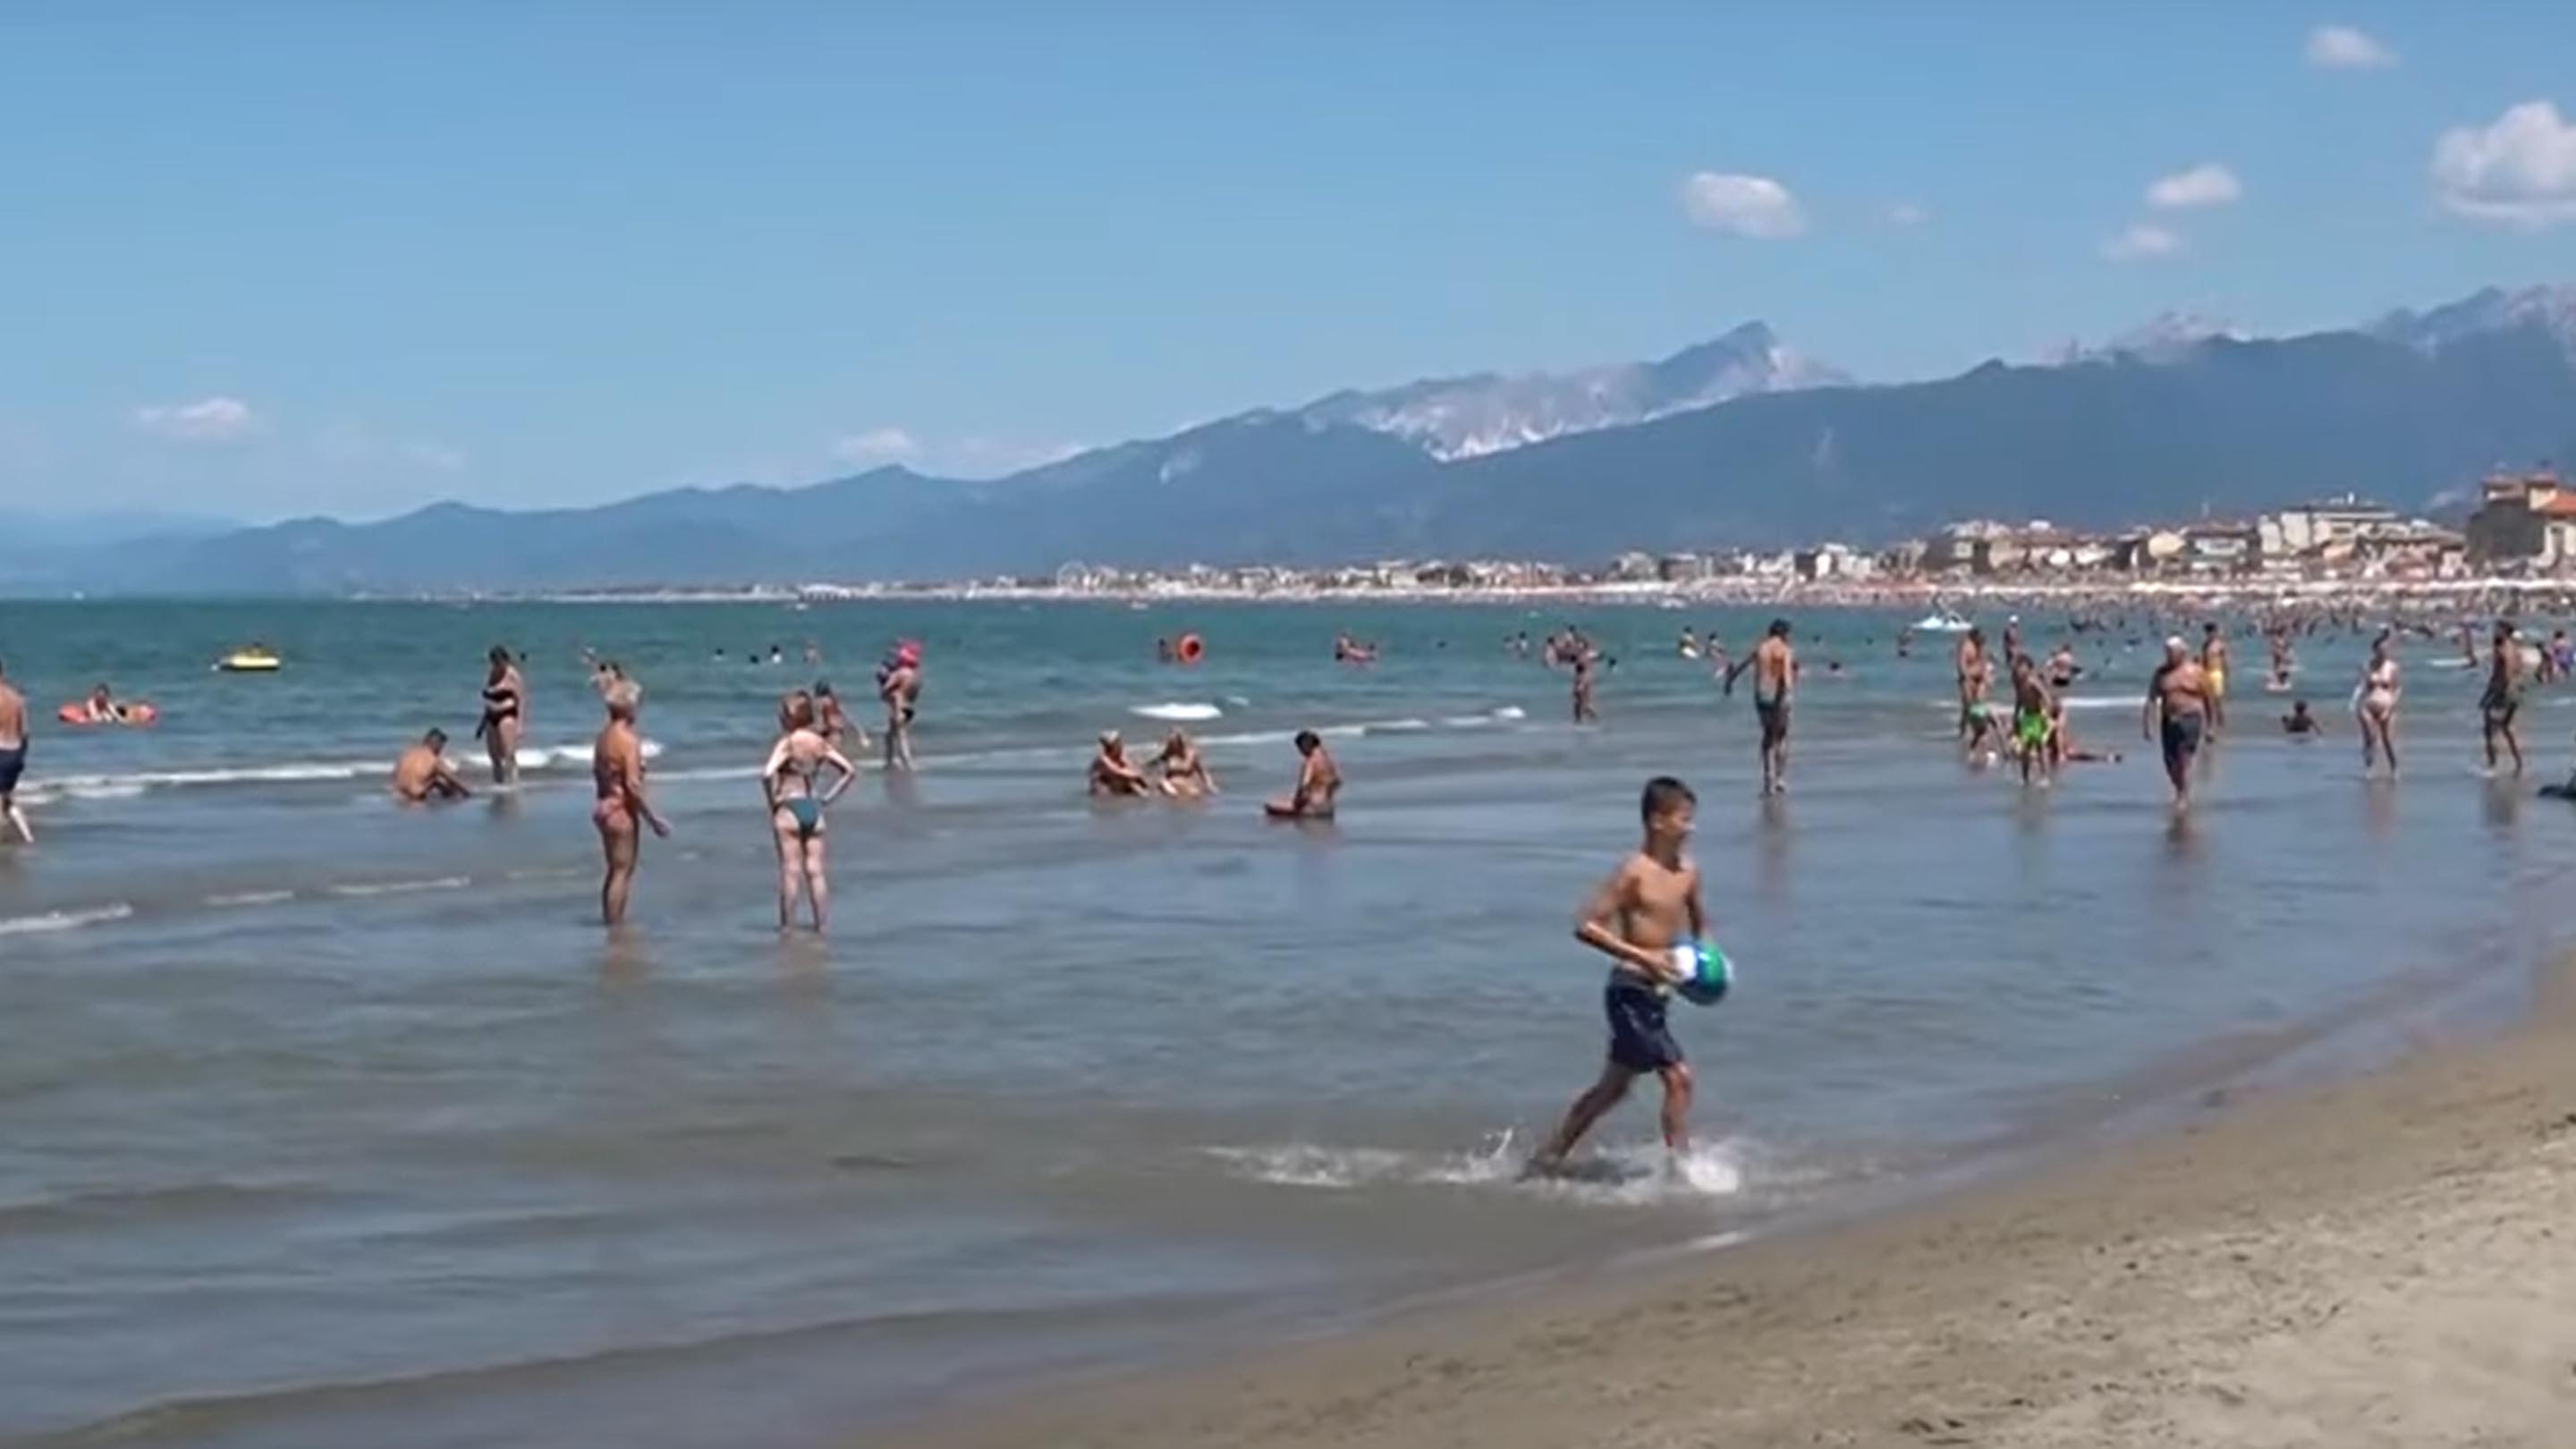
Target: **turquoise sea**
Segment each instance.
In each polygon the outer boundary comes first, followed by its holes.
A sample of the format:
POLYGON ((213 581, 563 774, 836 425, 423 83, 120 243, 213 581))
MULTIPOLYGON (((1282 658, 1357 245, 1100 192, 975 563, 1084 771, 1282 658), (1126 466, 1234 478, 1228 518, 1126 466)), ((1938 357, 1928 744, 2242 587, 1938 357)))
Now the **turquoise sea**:
POLYGON ((2202 805, 2176 822, 2135 713, 2153 639, 2177 621, 2133 618, 2084 636, 2072 717, 2088 744, 2134 751, 2039 792, 1961 760, 1951 739, 1945 640, 1896 657, 1894 614, 1805 612, 1792 794, 1757 800, 1752 715, 1673 646, 1686 625, 1748 648, 1769 611, 1418 605, 0 603, 0 659, 42 717, 23 794, 42 839, 0 860, 0 1443, 232 1446, 818 1446, 967 1399, 1326 1326, 1434 1295, 1740 1237, 1878 1204, 2192 1110, 2213 1088, 2351 1068, 2424 1031, 2467 1029, 2507 1013, 2563 938, 2576 813, 2529 790, 2568 765, 2571 694, 2544 691, 2526 712, 2533 782, 2476 774, 2475 681, 2439 642, 2409 642, 2403 783, 2364 783, 2345 703, 2363 645, 2343 632, 2305 640, 2299 684, 2332 733, 2293 743, 2258 685, 2260 640, 2239 641, 2238 725, 2207 761, 2202 805), (1578 900, 1634 841, 1639 785, 1665 771, 1697 786, 1710 913, 1745 976, 1732 1000, 1675 1017, 1700 1072, 1699 1151, 1664 1173, 1645 1105, 1625 1108, 1577 1181, 1516 1184, 1516 1161, 1599 1064, 1601 963, 1569 939, 1578 900), (780 690, 824 676, 862 700, 878 653, 897 636, 927 648, 917 776, 867 775, 833 816, 837 922, 828 941, 774 932, 771 848, 754 781, 780 690), (584 751, 598 724, 585 649, 640 678, 669 842, 648 842, 629 932, 599 930, 584 751), (382 776, 404 743, 440 723, 468 766, 484 649, 525 654, 530 726, 524 787, 445 809, 395 809, 382 776), (1114 725, 1141 742, 1178 721, 1200 734, 1227 793, 1204 806, 1092 805, 1080 788, 1092 735, 1114 725), (1336 826, 1273 827, 1256 800, 1287 785, 1298 728, 1323 730, 1350 781, 1336 826), (1597 728, 1568 723, 1566 679, 1502 647, 1572 620, 1612 653, 1597 728), (103 680, 163 711, 149 730, 56 728, 51 708, 103 680), (256 637, 289 660, 273 677, 212 673, 212 659, 256 637), (1193 630, 1208 642, 1196 668, 1158 664, 1155 642, 1193 630), (1336 630, 1381 645, 1372 668, 1334 664, 1336 630))

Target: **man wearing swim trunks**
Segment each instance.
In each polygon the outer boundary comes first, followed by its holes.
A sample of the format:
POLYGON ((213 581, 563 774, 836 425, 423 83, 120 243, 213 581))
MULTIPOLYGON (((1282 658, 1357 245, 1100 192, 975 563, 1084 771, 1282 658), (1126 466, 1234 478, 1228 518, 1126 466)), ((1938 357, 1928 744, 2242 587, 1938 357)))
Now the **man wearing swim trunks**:
POLYGON ((2142 711, 2142 735, 2159 743, 2177 811, 2188 809, 2190 793, 2189 771, 2203 741, 2210 698, 2202 666, 2193 659, 2180 635, 2165 640, 2165 659, 2152 676, 2142 711))
POLYGON ((0 665, 0 821, 16 833, 22 843, 34 844, 32 830, 15 800, 15 793, 24 769, 28 743, 26 710, 23 696, 7 683, 4 665, 0 665))
POLYGON ((2012 745, 2018 760, 2023 785, 2031 785, 2035 766, 2043 789, 2052 781, 2057 757, 2053 741, 2055 711, 2049 691, 2031 659, 2025 654, 2013 656, 2011 667, 2015 699, 2012 745))
POLYGON ((1796 672, 1791 625, 1784 619, 1774 619, 1753 652, 1727 670, 1722 692, 1730 695, 1736 676, 1748 668, 1754 672, 1755 709, 1760 726, 1761 793, 1766 796, 1785 792, 1785 774, 1791 702, 1796 672))
POLYGON ((2525 663, 2514 623, 2500 619, 2494 624, 2488 679, 2480 701, 2486 768, 2491 774, 2498 766, 2498 740, 2502 740, 2512 756, 2514 776, 2522 776, 2525 761, 2515 726, 2527 680, 2525 663))
POLYGON ((2213 621, 2204 624, 2204 637, 2201 648, 2200 669, 2205 685, 2204 697, 2207 705, 2207 733, 2214 735, 2224 731, 2226 722, 2224 701, 2228 668, 2229 648, 2221 633, 2219 624, 2213 621))
POLYGON ((1975 733, 1976 707, 1982 704, 1990 681, 1990 667, 1985 654, 1985 641, 1981 629, 1971 627, 1955 649, 1954 660, 1960 708, 1957 733, 1962 740, 1970 740, 1975 733))
POLYGON ((1637 1076, 1655 1075, 1664 1087, 1660 1126, 1669 1157, 1678 1158, 1688 1150, 1687 1116, 1693 1093, 1692 1073, 1667 1024, 1667 1002, 1680 973, 1670 960, 1675 946, 1698 940, 1706 930, 1698 869, 1683 852, 1694 823, 1695 796, 1678 778, 1658 777, 1647 784, 1641 799, 1644 841, 1592 895, 1576 924, 1575 939, 1612 959, 1602 998, 1609 1037, 1607 1059, 1597 1080, 1574 1100, 1556 1131, 1531 1159, 1526 1171, 1535 1176, 1557 1171, 1585 1133, 1624 1098, 1637 1076))

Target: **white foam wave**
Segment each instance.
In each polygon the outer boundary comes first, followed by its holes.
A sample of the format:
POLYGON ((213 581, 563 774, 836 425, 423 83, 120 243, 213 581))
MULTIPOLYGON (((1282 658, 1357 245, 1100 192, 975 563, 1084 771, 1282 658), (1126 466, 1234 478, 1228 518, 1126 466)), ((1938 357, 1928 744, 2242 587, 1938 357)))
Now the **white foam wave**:
POLYGON ((1516 706, 1504 706, 1491 711, 1491 717, 1496 720, 1507 722, 1518 721, 1526 718, 1526 710, 1516 706))
POLYGON ((1175 722, 1196 722, 1222 718, 1223 710, 1215 704, 1199 702, 1165 702, 1131 707, 1129 713, 1144 718, 1175 722))
POLYGON ((30 916, 0 919, 0 936, 48 933, 72 930, 125 919, 133 915, 133 908, 126 903, 118 902, 97 908, 48 912, 30 916))
POLYGON ((293 890, 277 889, 215 894, 206 898, 206 905, 226 908, 249 907, 281 903, 294 899, 296 894, 293 890))
POLYGON ((1364 734, 1405 733, 1431 730, 1433 726, 1430 721, 1418 718, 1406 718, 1370 724, 1361 727, 1364 734))
POLYGON ((1524 1176, 1526 1153, 1517 1148, 1513 1133, 1502 1133, 1474 1152, 1430 1153, 1298 1143, 1253 1147, 1211 1147, 1204 1151, 1242 1178, 1272 1185, 1311 1190, 1342 1191, 1374 1187, 1496 1187, 1618 1206, 1640 1206, 1684 1200, 1733 1196, 1744 1190, 1746 1150, 1736 1142, 1703 1143, 1675 1160, 1651 1145, 1612 1148, 1574 1162, 1563 1172, 1540 1177, 1524 1176))
POLYGON ((466 888, 471 883, 469 878, 459 876, 419 880, 336 885, 329 888, 332 894, 347 897, 372 897, 466 888))

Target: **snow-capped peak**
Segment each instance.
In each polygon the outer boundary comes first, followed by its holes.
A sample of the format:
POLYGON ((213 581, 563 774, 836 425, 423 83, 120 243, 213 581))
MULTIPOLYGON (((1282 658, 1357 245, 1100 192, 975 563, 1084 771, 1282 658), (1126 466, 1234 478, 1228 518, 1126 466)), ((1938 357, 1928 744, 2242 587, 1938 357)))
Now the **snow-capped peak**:
POLYGON ((1475 375, 1422 381, 1385 390, 1334 394, 1304 408, 1303 416, 1326 423, 1350 425, 1407 438, 1442 460, 1494 453, 1566 435, 1621 426, 1715 405, 1739 396, 1848 382, 1848 378, 1783 345, 1768 327, 1757 320, 1656 362, 1616 364, 1561 374, 1475 375))

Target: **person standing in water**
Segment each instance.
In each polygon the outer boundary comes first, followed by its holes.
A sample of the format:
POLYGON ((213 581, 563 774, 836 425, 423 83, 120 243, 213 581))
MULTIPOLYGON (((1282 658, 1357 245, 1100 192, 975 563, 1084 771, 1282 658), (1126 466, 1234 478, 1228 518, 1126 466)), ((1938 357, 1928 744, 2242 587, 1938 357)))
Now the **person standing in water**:
POLYGON ((1587 645, 1579 648, 1572 658, 1571 681, 1572 721, 1578 725, 1597 722, 1598 717, 1594 702, 1594 652, 1587 645))
POLYGON ((787 696, 780 709, 781 734, 761 771, 779 865, 778 916, 780 932, 790 930, 800 889, 808 902, 813 928, 818 935, 827 929, 829 894, 824 811, 847 789, 856 773, 852 764, 819 730, 814 698, 800 691, 787 696), (829 787, 819 787, 819 776, 826 766, 836 773, 829 787))
POLYGON ((1751 653, 1730 667, 1724 677, 1722 693, 1730 696, 1737 676, 1749 668, 1754 673, 1754 705, 1760 729, 1761 794, 1768 796, 1784 792, 1791 703, 1797 670, 1791 639, 1793 627, 1784 619, 1775 619, 1751 653))
POLYGON ((508 648, 497 644, 488 651, 488 679, 482 690, 482 716, 476 732, 486 747, 494 783, 501 785, 515 784, 518 776, 517 752, 524 732, 524 688, 521 673, 508 648))
POLYGON ((602 923, 614 928, 624 920, 640 851, 640 829, 649 826, 657 836, 668 837, 668 825, 652 806, 645 791, 642 741, 636 729, 642 691, 632 680, 621 680, 604 695, 607 722, 595 739, 592 760, 596 795, 592 819, 601 839, 605 869, 601 891, 602 923))
POLYGON ((921 686, 921 653, 918 645, 908 641, 899 644, 879 677, 879 694, 885 710, 884 752, 887 769, 910 771, 914 766, 910 737, 921 686))
POLYGON ((2396 778, 2399 766, 2394 740, 2394 720, 2401 693, 2400 667, 2393 657, 2392 631, 2384 629, 2375 639, 2355 695, 2355 705, 2366 775, 2375 770, 2380 755, 2385 754, 2390 778, 2396 778))
POLYGON ((1985 642, 1981 628, 1972 628, 1963 636, 1954 653, 1954 664, 1959 703, 1957 733, 1962 740, 1970 739, 1974 733, 1979 706, 1983 705, 1990 680, 1990 667, 1985 652, 1985 642))
POLYGON ((2229 647, 2216 621, 2205 623, 2199 664, 2207 710, 2207 734, 2224 733, 2226 726, 2225 698, 2228 672, 2229 647))
POLYGON ((2045 681, 2028 654, 2017 654, 2011 659, 2011 680, 2014 692, 2014 711, 2011 740, 2024 787, 2033 784, 2035 769, 2042 789, 2052 784, 2059 754, 2053 737, 2058 710, 2045 681))
POLYGON ((2489 661, 2489 674, 2480 704, 2486 770, 2492 775, 2498 765, 2498 743, 2500 739, 2511 755, 2514 776, 2521 777, 2526 766, 2516 727, 2518 713, 2527 684, 2525 663, 2514 623, 2500 619, 2494 625, 2489 661))
POLYGON ((2167 638, 2164 659, 2150 680, 2142 713, 2142 734, 2159 743, 2177 811, 2187 809, 2190 801, 2189 772, 2203 741, 2210 698, 2202 666, 2194 660, 2180 635, 2167 638))
POLYGON ((1693 826, 1696 798, 1682 780, 1659 776, 1646 784, 1641 799, 1643 842, 1590 897, 1577 920, 1575 939, 1612 960, 1602 999, 1610 1039, 1601 1075, 1572 1102, 1559 1126, 1527 1164, 1531 1176, 1558 1172, 1579 1140, 1626 1096, 1637 1076, 1655 1075, 1664 1089, 1660 1125, 1668 1159, 1678 1159, 1688 1151, 1687 1118, 1693 1094, 1692 1073, 1667 1021, 1667 1001, 1682 972, 1671 962, 1675 948, 1696 942, 1706 931, 1698 868, 1684 852, 1693 826))
POLYGON ((33 832, 15 797, 24 769, 28 747, 27 715, 23 696, 7 682, 5 664, 0 664, 0 822, 16 834, 22 844, 34 844, 33 832))

